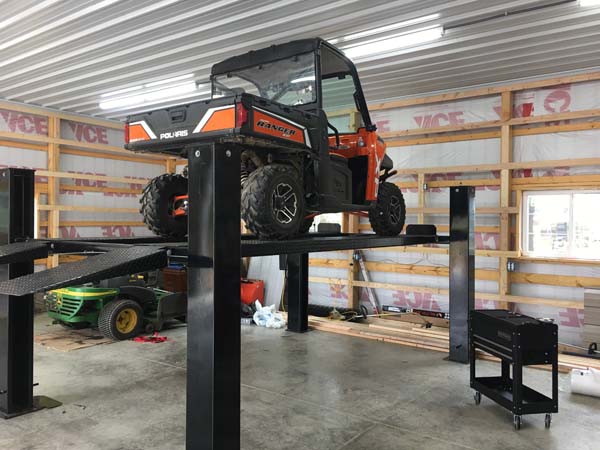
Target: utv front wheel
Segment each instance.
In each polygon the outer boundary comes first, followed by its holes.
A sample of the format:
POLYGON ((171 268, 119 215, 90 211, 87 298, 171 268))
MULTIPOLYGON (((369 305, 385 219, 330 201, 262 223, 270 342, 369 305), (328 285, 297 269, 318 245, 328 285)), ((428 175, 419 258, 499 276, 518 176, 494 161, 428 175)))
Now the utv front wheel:
POLYGON ((369 211, 369 218, 372 228, 378 236, 396 236, 402 231, 405 222, 406 210, 404 199, 401 190, 394 183, 384 182, 379 187, 377 200, 371 207, 369 211))
POLYGON ((303 192, 297 171, 291 167, 280 164, 272 164, 254 170, 249 177, 241 194, 241 204, 242 216, 249 230, 262 239, 285 239, 298 234, 300 227, 304 220, 304 197, 303 192))
POLYGON ((176 198, 187 194, 188 188, 187 179, 181 175, 175 174, 164 174, 150 181, 143 191, 140 201, 141 205, 140 212, 142 214, 144 222, 154 233, 162 237, 179 239, 185 237, 187 233, 187 215, 176 215, 174 212, 183 205, 181 200, 176 198))
POLYGON ((110 302, 104 306, 99 315, 98 322, 98 329, 105 337, 115 340, 127 340, 139 335, 143 328, 144 323, 142 307, 134 300, 118 299, 110 302))

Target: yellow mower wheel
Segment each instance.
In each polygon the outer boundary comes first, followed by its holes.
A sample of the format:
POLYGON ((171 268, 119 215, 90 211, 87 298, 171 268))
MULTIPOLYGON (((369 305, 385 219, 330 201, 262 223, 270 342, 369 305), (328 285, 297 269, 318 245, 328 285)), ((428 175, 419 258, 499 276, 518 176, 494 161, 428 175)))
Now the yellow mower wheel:
POLYGON ((100 314, 98 320, 98 327, 100 331, 105 337, 116 340, 123 340, 130 339, 140 334, 143 328, 143 312, 141 307, 136 301, 125 299, 117 299, 105 305, 100 314))

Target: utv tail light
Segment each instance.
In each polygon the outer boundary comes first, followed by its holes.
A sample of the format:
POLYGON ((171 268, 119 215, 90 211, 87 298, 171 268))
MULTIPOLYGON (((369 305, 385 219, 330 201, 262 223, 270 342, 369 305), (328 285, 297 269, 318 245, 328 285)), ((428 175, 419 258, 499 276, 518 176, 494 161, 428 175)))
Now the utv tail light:
POLYGON ((129 127, 129 123, 125 123, 124 130, 124 136, 125 144, 129 144, 130 142, 129 127))
POLYGON ((236 106, 236 128, 238 128, 247 123, 248 119, 248 112, 244 105, 241 103, 237 103, 236 106))

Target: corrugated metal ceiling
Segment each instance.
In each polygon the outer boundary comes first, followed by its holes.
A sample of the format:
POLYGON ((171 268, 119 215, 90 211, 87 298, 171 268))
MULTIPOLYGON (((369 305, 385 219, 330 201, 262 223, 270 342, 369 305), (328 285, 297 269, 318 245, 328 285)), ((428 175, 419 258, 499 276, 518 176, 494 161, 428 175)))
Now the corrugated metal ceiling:
MULTIPOLYGON (((438 12, 439 17, 424 24, 411 25, 402 30, 416 29, 425 25, 441 24, 447 28, 443 37, 429 43, 384 54, 356 59, 368 100, 375 101, 524 78, 600 67, 600 8, 582 8, 574 1, 417 0, 329 0, 217 0, 213 1, 171 0, 0 0, 0 97, 6 99, 79 113, 120 119, 139 108, 102 110, 97 106, 102 94, 191 73, 197 81, 206 81, 211 65, 224 58, 272 44, 308 37, 336 38, 438 12), (503 16, 504 12, 525 9, 532 10, 503 16)), ((200 97, 194 92, 163 104, 180 103, 200 97)), ((357 38, 350 44, 361 43, 374 37, 357 38)))

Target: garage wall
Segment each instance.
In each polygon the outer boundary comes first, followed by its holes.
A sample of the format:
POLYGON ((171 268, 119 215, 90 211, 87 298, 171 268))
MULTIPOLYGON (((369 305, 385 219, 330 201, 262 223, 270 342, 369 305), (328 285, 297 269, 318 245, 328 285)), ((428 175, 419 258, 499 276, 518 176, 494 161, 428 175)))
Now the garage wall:
MULTIPOLYGON (((520 247, 520 209, 523 190, 585 187, 592 189, 600 188, 600 149, 598 143, 600 104, 600 73, 547 80, 371 105, 372 115, 388 144, 389 153, 400 173, 393 180, 403 189, 409 210, 407 223, 435 223, 441 233, 447 232, 448 188, 459 183, 476 186, 477 307, 486 308, 507 306, 530 315, 554 318, 560 326, 562 342, 582 343, 583 288, 600 285, 600 266, 597 262, 539 261, 523 256, 520 247), (508 261, 516 263, 516 272, 509 273, 505 267, 508 261)), ((137 211, 140 191, 149 178, 178 168, 176 160, 148 155, 134 155, 122 149, 122 124, 8 103, 0 103, 0 166, 37 168, 36 191, 38 206, 38 235, 55 237, 136 236, 149 235, 137 211)), ((366 284, 351 266, 348 253, 312 254, 311 262, 310 302, 355 307, 358 302, 366 302, 366 291, 353 282, 373 287, 381 303, 443 311, 448 311, 447 247, 431 247, 389 251, 364 251, 371 282, 366 284)), ((370 232, 369 222, 346 219, 346 230, 370 232)), ((340 115, 335 121, 351 119, 340 115)))
MULTIPOLYGON (((521 203, 523 192, 529 189, 595 189, 600 187, 600 152, 597 116, 600 112, 600 83, 597 73, 582 76, 447 94, 421 99, 410 99, 371 106, 372 116, 388 145, 388 152, 400 173, 392 179, 403 189, 408 210, 407 223, 435 223, 443 235, 448 229, 449 187, 462 183, 476 187, 476 240, 477 256, 476 304, 478 308, 506 307, 538 317, 551 317, 560 325, 560 341, 582 345, 583 315, 583 292, 585 287, 600 286, 600 263, 560 260, 536 261, 523 255, 520 248, 521 203), (508 272, 506 262, 515 262, 515 272, 508 272)), ((394 305, 448 312, 448 263, 447 248, 408 248, 403 251, 364 251, 372 287, 382 305, 394 305)), ((311 261, 311 302, 341 306, 356 306, 356 302, 366 302, 366 292, 352 283, 363 279, 351 270, 348 255, 343 252, 314 255, 311 261)), ((363 232, 371 232, 368 222, 362 218, 357 228, 363 232)))
POLYGON ((123 123, 71 115, 60 112, 5 102, 0 104, 0 167, 19 167, 36 169, 36 197, 38 212, 37 235, 41 237, 121 237, 144 236, 151 234, 142 222, 139 212, 139 197, 142 189, 149 179, 176 168, 176 161, 165 156, 147 155, 137 155, 123 149, 123 123))

